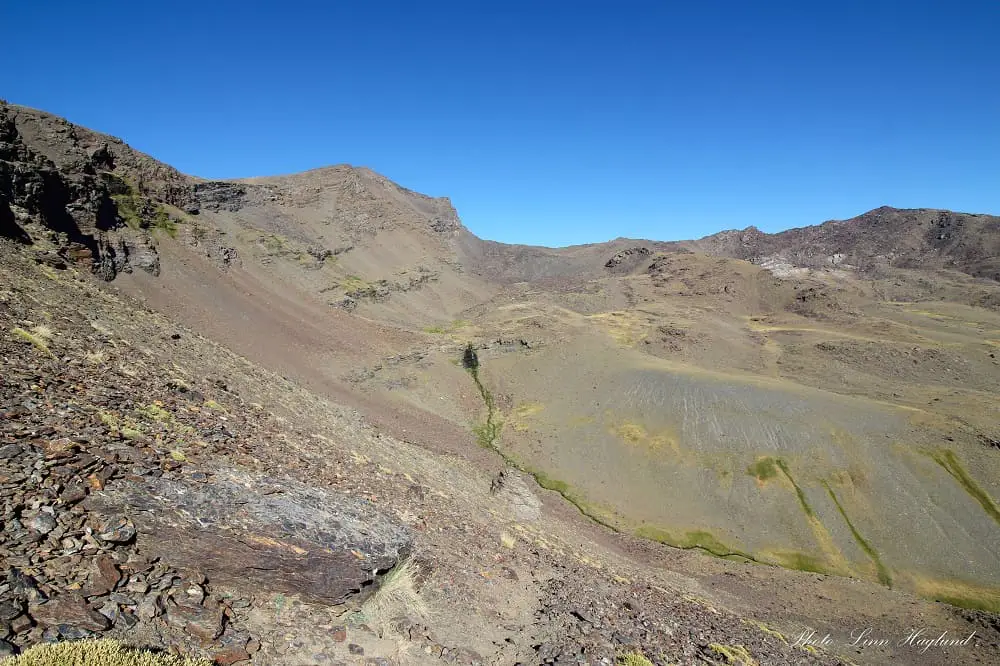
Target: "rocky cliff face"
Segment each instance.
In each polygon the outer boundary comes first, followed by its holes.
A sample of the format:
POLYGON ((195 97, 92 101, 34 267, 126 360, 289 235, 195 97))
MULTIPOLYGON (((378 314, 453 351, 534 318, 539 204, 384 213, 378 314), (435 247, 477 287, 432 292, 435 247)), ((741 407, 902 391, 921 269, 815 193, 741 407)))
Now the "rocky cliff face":
POLYGON ((52 242, 61 260, 83 265, 107 281, 136 266, 156 275, 159 263, 151 230, 157 227, 170 230, 171 214, 161 202, 184 200, 188 189, 182 174, 138 155, 120 143, 40 112, 0 103, 0 234, 29 244, 42 238, 52 242))

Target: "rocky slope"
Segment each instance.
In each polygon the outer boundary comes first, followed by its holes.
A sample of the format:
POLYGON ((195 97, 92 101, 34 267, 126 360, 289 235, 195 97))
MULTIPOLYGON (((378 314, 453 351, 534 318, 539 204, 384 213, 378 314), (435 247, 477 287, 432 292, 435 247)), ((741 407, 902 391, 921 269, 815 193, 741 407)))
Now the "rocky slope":
POLYGON ((3 241, 0 250, 3 381, 0 385, 0 466, 4 512, 0 540, 6 571, 0 590, 0 650, 9 655, 40 641, 114 635, 133 643, 212 657, 219 663, 303 664, 313 663, 422 663, 609 662, 627 650, 638 650, 661 662, 726 661, 719 647, 738 645, 770 663, 838 663, 836 659, 791 647, 775 634, 668 590, 609 561, 610 554, 548 524, 532 491, 513 471, 498 485, 480 471, 381 435, 352 416, 338 410, 132 302, 105 293, 74 269, 51 270, 3 241), (365 602, 382 572, 391 571, 404 556, 419 562, 421 607, 404 597, 376 615, 365 602))
POLYGON ((1000 282, 1000 217, 960 213, 944 210, 923 209, 901 210, 884 206, 848 220, 829 221, 819 225, 793 229, 773 234, 766 234, 752 226, 740 231, 726 231, 685 244, 692 249, 762 264, 770 263, 812 268, 835 267, 854 268, 869 276, 884 275, 888 268, 943 269, 961 272, 974 277, 1000 282))

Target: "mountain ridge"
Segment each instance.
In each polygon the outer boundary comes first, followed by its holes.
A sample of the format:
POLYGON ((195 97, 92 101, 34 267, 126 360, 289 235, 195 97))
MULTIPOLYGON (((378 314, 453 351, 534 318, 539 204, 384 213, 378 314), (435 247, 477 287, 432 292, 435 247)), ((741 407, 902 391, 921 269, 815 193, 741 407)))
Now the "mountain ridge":
MULTIPOLYGON (((276 196, 271 189, 284 186, 290 205, 302 204, 303 192, 344 185, 333 181, 346 175, 355 186, 376 186, 432 205, 439 219, 431 223, 469 236, 464 245, 486 247, 485 254, 510 256, 525 253, 536 256, 580 253, 587 250, 616 248, 628 243, 666 248, 675 246, 754 262, 765 261, 768 257, 787 260, 795 267, 820 267, 824 258, 842 254, 845 258, 834 261, 871 272, 884 262, 910 268, 927 261, 927 267, 952 269, 1000 282, 1000 217, 930 208, 902 209, 883 206, 854 217, 766 233, 753 226, 742 229, 727 229, 696 239, 677 241, 620 238, 561 247, 551 247, 504 243, 480 238, 464 227, 448 196, 433 197, 411 190, 362 165, 336 164, 288 174, 228 179, 208 179, 184 173, 132 148, 115 137, 94 132, 43 111, 7 104, 4 108, 8 144, 19 142, 63 171, 88 162, 100 161, 107 151, 117 163, 102 163, 134 181, 139 193, 155 201, 191 212, 200 210, 200 206, 235 206, 240 198, 276 196), (56 138, 65 134, 79 150, 66 152, 56 138), (918 239, 912 232, 914 227, 925 227, 926 238, 918 239), (883 227, 885 238, 864 237, 877 232, 883 227), (808 245, 823 245, 822 252, 807 250, 808 245)), ((6 234, 23 238, 12 226, 11 215, 4 211, 6 234)), ((3 193, 8 203, 14 199, 11 186, 3 193)))

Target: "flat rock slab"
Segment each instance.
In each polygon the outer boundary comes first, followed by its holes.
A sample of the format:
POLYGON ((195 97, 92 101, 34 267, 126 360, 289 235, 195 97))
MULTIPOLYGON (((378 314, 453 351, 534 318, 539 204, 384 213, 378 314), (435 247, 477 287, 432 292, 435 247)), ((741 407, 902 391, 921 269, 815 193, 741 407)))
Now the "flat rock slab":
POLYGON ((35 620, 46 626, 59 626, 66 625, 88 631, 102 631, 109 628, 110 622, 106 617, 89 607, 81 596, 71 593, 66 593, 44 603, 30 606, 30 614, 35 620))
POLYGON ((207 483, 165 478, 118 482, 86 500, 90 509, 109 518, 126 517, 136 526, 139 549, 149 555, 159 557, 174 567, 205 573, 214 583, 297 595, 319 603, 338 603, 369 586, 377 574, 393 567, 411 551, 412 538, 408 530, 363 500, 306 486, 297 482, 258 477, 232 470, 215 472, 207 483))

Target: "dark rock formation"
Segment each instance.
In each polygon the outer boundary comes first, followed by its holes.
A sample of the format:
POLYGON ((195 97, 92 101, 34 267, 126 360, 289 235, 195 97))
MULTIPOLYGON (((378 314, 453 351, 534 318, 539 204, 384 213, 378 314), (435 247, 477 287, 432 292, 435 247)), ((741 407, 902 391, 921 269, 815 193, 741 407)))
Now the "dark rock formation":
POLYGON ((80 137, 87 132, 57 118, 0 103, 0 235, 27 243, 32 239, 25 225, 37 224, 60 246, 59 253, 69 260, 85 266, 106 280, 111 280, 120 272, 130 270, 130 256, 135 258, 134 264, 154 274, 158 273, 159 261, 148 233, 127 233, 126 224, 147 229, 152 226, 157 206, 119 175, 106 170, 116 166, 116 158, 106 142, 90 151, 80 137))
POLYGON ((14 215, 7 202, 0 195, 0 237, 10 238, 22 243, 31 244, 30 236, 18 225, 14 215))
POLYGON ((256 588, 301 595, 319 602, 337 603, 371 585, 377 574, 392 567, 408 554, 411 544, 407 530, 377 512, 367 502, 284 481, 277 483, 235 472, 221 472, 208 483, 187 483, 175 480, 157 479, 122 484, 88 500, 94 511, 111 516, 128 514, 137 527, 140 548, 156 556, 167 558, 178 567, 200 571, 217 583, 246 585, 248 577, 256 588))
POLYGON ((633 247, 616 252, 604 265, 608 269, 632 268, 637 261, 652 254, 651 249, 644 247, 633 247))
POLYGON ((244 199, 247 193, 247 187, 238 184, 218 181, 210 181, 195 184, 192 189, 192 200, 185 207, 188 212, 195 213, 201 209, 205 209, 215 212, 222 210, 233 212, 240 210, 244 203, 244 199))

